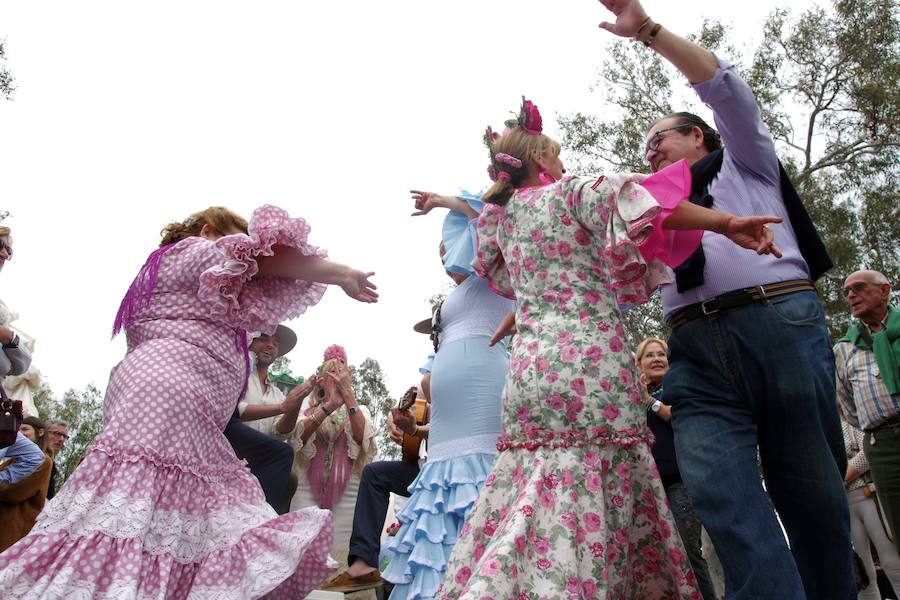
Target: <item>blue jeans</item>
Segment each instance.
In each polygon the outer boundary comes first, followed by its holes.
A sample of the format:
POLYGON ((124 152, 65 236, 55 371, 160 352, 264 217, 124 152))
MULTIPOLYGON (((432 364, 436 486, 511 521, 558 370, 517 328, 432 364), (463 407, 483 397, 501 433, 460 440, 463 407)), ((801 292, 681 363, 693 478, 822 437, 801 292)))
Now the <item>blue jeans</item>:
POLYGON ((789 294, 697 319, 675 329, 669 339, 670 369, 664 379, 664 402, 671 405, 678 465, 701 522, 708 531, 726 572, 726 597, 737 599, 821 600, 857 598, 851 566, 849 511, 843 484, 846 462, 835 399, 834 358, 824 319, 824 311, 815 291, 789 294), (757 465, 758 447, 767 489, 762 486, 757 465), (774 510, 782 520, 791 547, 786 542, 774 510))

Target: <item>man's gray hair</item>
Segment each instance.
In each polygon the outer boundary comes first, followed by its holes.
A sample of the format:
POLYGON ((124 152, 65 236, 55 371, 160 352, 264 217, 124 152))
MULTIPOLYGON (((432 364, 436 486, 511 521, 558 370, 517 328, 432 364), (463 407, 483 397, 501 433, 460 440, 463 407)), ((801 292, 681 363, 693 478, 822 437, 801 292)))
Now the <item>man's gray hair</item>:
POLYGON ((59 425, 68 428, 70 427, 68 423, 64 421, 60 420, 52 420, 49 425, 48 427, 51 427, 55 425, 59 425))
POLYGON ((866 275, 870 282, 876 285, 891 284, 887 277, 882 273, 878 271, 872 270, 858 270, 854 274, 858 273, 859 274, 866 275))

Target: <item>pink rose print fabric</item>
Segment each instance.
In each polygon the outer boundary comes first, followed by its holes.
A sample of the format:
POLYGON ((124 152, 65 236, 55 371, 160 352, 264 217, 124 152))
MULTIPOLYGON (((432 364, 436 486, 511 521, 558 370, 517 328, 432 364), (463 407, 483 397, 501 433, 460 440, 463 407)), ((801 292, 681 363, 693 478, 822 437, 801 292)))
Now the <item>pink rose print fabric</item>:
MULTIPOLYGON (((503 400, 503 430, 494 467, 460 534, 438 597, 444 600, 701 599, 651 455, 640 392, 618 305, 644 301, 665 273, 662 265, 648 264, 638 246, 653 238, 662 208, 633 176, 617 175, 594 181, 569 176, 548 187, 519 190, 505 207, 486 205, 478 223, 479 243, 476 267, 497 290, 518 299, 517 326, 503 400)), ((660 258, 662 244, 654 244, 651 263, 660 258)))
POLYGON ((174 245, 162 256, 156 283, 148 303, 126 325, 128 348, 125 358, 113 369, 104 402, 104 426, 79 467, 43 511, 31 533, 0 556, 0 595, 4 600, 33 598, 98 599, 196 599, 303 598, 337 566, 328 555, 332 539, 331 512, 312 508, 278 516, 266 502, 260 486, 242 461, 238 460, 222 432, 237 403, 247 376, 245 329, 272 332, 279 321, 299 315, 320 299, 326 286, 301 281, 255 278, 257 257, 272 254, 274 244, 291 245, 307 255, 325 256, 324 251, 307 244, 308 225, 273 206, 255 210, 247 234, 231 235, 214 242, 193 236, 174 245))

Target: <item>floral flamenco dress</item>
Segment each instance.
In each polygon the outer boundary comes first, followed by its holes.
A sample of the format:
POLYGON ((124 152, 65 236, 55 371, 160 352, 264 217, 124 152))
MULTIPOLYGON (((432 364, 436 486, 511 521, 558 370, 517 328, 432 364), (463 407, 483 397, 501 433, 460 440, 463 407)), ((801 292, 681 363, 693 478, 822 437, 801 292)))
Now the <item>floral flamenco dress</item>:
POLYGON ((127 333, 128 350, 124 359, 113 369, 104 402, 104 426, 79 467, 44 510, 30 534, 0 556, 0 598, 133 599, 198 599, 301 598, 327 576, 336 564, 328 557, 332 534, 330 512, 314 508, 278 516, 266 502, 262 490, 245 465, 238 460, 222 432, 246 384, 248 371, 247 331, 274 332, 276 323, 299 315, 320 300, 326 286, 299 280, 256 278, 258 255, 271 255, 276 244, 294 247, 304 254, 324 257, 326 252, 306 243, 309 225, 269 205, 254 211, 248 234, 229 235, 214 242, 195 236, 154 251, 133 283, 116 319, 127 333))
POLYGON ((503 428, 493 469, 460 534, 438 597, 447 600, 543 600, 595 598, 646 600, 700 597, 653 460, 631 352, 626 348, 619 304, 639 304, 665 276, 662 261, 677 264, 697 247, 701 232, 671 232, 658 226, 676 204, 690 193, 690 172, 682 162, 651 178, 641 187, 639 176, 611 175, 595 181, 569 176, 552 185, 518 190, 505 207, 487 205, 478 221, 479 243, 476 266, 497 291, 517 298, 517 326, 503 400, 503 428))

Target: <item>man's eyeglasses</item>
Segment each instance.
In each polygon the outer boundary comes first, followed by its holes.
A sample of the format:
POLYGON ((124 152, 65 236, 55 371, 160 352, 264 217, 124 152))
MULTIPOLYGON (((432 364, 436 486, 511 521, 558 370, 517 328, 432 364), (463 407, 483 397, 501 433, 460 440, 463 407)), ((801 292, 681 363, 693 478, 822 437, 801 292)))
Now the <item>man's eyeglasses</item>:
POLYGON ((842 291, 845 298, 848 297, 851 291, 856 294, 860 293, 867 287, 871 285, 878 285, 870 282, 858 282, 844 287, 842 291))
POLYGON ((68 434, 57 431, 48 431, 49 435, 56 437, 61 438, 64 440, 70 439, 68 434))
POLYGON ((682 124, 662 129, 655 132, 646 145, 643 157, 645 164, 649 164, 649 160, 648 156, 651 151, 656 153, 663 138, 662 134, 669 131, 684 129, 694 127, 690 124, 684 123, 682 124))
POLYGON ((10 260, 13 255, 13 250, 12 246, 5 241, 0 238, 0 252, 6 252, 7 256, 6 260, 10 260))

